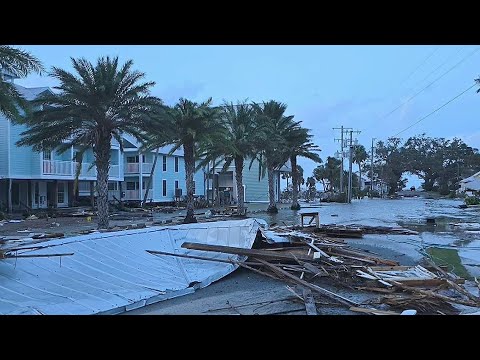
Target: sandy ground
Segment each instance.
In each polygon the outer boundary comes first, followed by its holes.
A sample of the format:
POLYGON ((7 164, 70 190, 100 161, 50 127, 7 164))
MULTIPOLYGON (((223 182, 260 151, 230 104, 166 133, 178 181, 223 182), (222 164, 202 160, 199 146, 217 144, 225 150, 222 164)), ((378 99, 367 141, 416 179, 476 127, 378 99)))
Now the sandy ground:
MULTIPOLYGON (((216 282, 191 294, 168 300, 127 312, 121 315, 306 315, 304 303, 299 301, 287 288, 284 282, 276 280, 257 274, 245 269, 238 269, 232 273, 216 282)), ((357 314, 350 311, 344 306, 333 305, 327 301, 317 305, 317 310, 320 315, 352 315, 357 314)), ((323 287, 360 302, 369 296, 361 297, 356 294, 349 294, 332 286, 322 284, 323 287)))

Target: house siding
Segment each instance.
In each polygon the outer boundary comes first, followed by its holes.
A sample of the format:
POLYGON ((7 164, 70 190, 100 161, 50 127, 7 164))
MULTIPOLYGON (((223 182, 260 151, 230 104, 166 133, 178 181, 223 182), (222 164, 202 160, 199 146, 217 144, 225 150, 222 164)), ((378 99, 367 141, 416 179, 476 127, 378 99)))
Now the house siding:
POLYGON ((268 179, 267 175, 259 180, 258 178, 259 174, 259 162, 256 160, 254 161, 250 170, 249 169, 250 160, 245 161, 243 173, 243 183, 245 186, 245 202, 268 202, 268 179))
POLYGON ((30 147, 22 147, 16 146, 16 142, 21 138, 20 134, 28 128, 24 125, 11 125, 10 130, 10 177, 13 178, 19 177, 24 178, 38 178, 40 175, 40 153, 35 151, 30 147))
POLYGON ((8 130, 9 122, 4 116, 0 115, 0 177, 7 177, 8 173, 8 130))

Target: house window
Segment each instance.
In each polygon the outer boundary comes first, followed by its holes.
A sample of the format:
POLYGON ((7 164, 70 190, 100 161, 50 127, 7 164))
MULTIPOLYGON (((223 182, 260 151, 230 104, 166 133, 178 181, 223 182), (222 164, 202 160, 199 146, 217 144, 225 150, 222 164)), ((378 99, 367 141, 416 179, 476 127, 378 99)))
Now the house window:
POLYGON ((146 162, 146 158, 145 154, 142 154, 142 163, 145 163, 146 162))
POLYGON ((193 184, 193 194, 196 194, 196 183, 194 179, 193 184))
POLYGON ((175 167, 174 171, 176 172, 180 171, 178 170, 179 166, 179 158, 177 157, 175 157, 175 167))
POLYGON ((43 160, 51 160, 51 152, 49 151, 44 151, 43 154, 43 160))
POLYGON ((60 181, 57 185, 57 203, 59 204, 63 204, 65 201, 65 190, 64 183, 60 183, 60 181))
POLYGON ((163 155, 163 171, 166 172, 167 170, 167 156, 163 155))
POLYGON ((108 182, 108 190, 111 191, 117 191, 118 187, 118 183, 116 182, 108 182))
POLYGON ((178 189, 179 187, 179 181, 177 180, 175 180, 175 189, 178 189))
POLYGON ((127 156, 127 163, 138 163, 139 161, 139 156, 137 155, 135 156, 127 156))
POLYGON ((127 182, 126 185, 126 189, 129 190, 136 190, 136 188, 138 185, 138 183, 134 182, 127 182))
POLYGON ((162 194, 164 198, 167 194, 167 182, 166 180, 162 180, 162 194))

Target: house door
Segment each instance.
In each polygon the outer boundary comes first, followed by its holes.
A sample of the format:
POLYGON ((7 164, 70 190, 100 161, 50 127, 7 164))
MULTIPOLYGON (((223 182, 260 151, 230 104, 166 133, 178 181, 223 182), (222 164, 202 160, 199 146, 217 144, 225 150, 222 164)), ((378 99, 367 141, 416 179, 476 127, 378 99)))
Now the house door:
POLYGON ((32 190, 33 188, 32 195, 32 207, 35 208, 47 208, 47 187, 46 182, 42 181, 43 182, 35 181, 34 181, 32 185, 32 190))

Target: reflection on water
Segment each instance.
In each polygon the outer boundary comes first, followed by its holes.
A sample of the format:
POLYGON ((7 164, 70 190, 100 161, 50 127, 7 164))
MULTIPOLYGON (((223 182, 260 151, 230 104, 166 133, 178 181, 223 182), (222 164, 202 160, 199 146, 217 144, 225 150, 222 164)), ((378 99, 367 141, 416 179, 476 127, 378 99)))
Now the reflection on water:
POLYGON ((403 198, 398 200, 374 199, 354 200, 351 204, 323 203, 315 205, 303 204, 301 211, 279 210, 278 214, 259 213, 254 216, 265 219, 268 224, 291 225, 300 223, 300 212, 319 212, 321 224, 333 224, 344 225, 353 224, 375 226, 400 226, 420 232, 419 236, 403 236, 381 235, 365 238, 363 243, 377 244, 394 249, 402 248, 402 252, 409 252, 404 248, 407 242, 412 250, 409 254, 420 251, 438 256, 443 261, 451 261, 453 266, 461 272, 467 268, 471 274, 480 275, 480 250, 480 208, 459 209, 462 200, 448 199, 403 198), (427 223, 427 218, 436 219, 434 224, 427 223))

